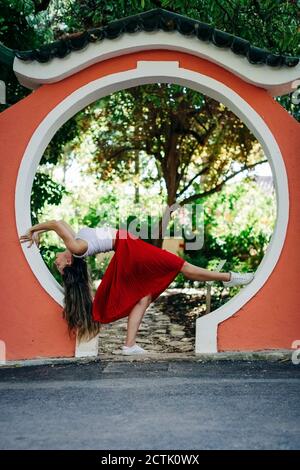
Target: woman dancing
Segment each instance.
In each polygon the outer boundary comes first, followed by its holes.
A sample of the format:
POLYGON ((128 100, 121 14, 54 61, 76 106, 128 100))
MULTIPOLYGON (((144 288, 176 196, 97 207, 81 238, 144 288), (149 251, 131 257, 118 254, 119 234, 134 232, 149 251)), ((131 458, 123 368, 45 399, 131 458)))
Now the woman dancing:
POLYGON ((193 265, 182 258, 163 249, 153 246, 126 230, 103 226, 95 228, 83 227, 77 233, 63 220, 51 220, 31 226, 20 238, 21 243, 29 242, 28 249, 34 243, 39 246, 40 233, 53 230, 64 242, 66 249, 56 255, 55 264, 62 277, 64 290, 64 306, 63 315, 67 322, 70 332, 77 331, 79 339, 96 337, 100 330, 101 324, 109 323, 124 317, 128 317, 126 341, 122 348, 122 353, 126 355, 145 354, 145 350, 136 344, 136 336, 143 317, 148 307, 169 285, 180 271, 187 279, 197 281, 222 281, 224 286, 228 287, 248 284, 254 277, 253 273, 220 272, 207 270, 193 265), (108 251, 115 252, 106 270, 93 300, 91 289, 91 284, 85 257, 108 251))

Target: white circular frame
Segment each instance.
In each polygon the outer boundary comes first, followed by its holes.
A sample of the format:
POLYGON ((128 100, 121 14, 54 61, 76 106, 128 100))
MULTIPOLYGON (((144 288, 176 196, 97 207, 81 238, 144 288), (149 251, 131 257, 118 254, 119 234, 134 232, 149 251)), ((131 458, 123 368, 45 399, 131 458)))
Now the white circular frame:
MULTIPOLYGON (((56 106, 42 121, 33 134, 24 153, 19 170, 16 184, 15 199, 16 224, 19 236, 31 226, 31 213, 30 206, 32 185, 37 168, 44 152, 54 135, 61 126, 75 114, 88 105, 101 98, 117 91, 135 86, 159 82, 164 83, 173 83, 188 87, 197 91, 203 93, 224 104, 236 114, 249 128, 261 144, 270 164, 274 178, 277 201, 277 218, 274 232, 266 253, 256 273, 255 279, 241 290, 241 292, 221 307, 196 321, 196 353, 206 353, 217 352, 217 330, 219 324, 233 315, 260 290, 272 272, 278 260, 283 247, 288 223, 289 207, 288 181, 283 158, 275 138, 264 120, 245 100, 229 87, 221 82, 206 75, 180 67, 178 61, 139 61, 136 68, 127 71, 111 74, 93 81, 77 89, 56 106)), ((44 262, 36 246, 29 249, 23 244, 23 252, 34 274, 42 286, 52 298, 62 306, 63 302, 63 289, 51 274, 44 262)))

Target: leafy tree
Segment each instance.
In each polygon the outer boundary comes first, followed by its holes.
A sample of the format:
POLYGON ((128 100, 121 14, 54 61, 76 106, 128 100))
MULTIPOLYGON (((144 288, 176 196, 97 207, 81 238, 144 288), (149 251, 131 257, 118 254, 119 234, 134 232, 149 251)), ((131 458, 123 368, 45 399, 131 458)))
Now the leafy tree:
MULTIPOLYGON (((41 28, 37 28, 32 20, 34 17, 39 23, 44 12, 49 6, 50 0, 46 1, 42 0, 0 0, 0 42, 10 49, 25 50, 35 48, 45 41, 48 36, 41 28)), ((0 112, 29 94, 30 90, 20 85, 14 74, 13 69, 0 63, 0 79, 6 83, 7 95, 7 105, 0 104, 0 112)))
MULTIPOLYGON (((172 12, 181 14, 212 25, 217 28, 248 40, 254 45, 268 50, 275 53, 300 56, 300 5, 299 0, 221 0, 198 0, 194 3, 181 0, 173 0, 151 1, 145 0, 126 2, 122 0, 110 2, 103 0, 80 0, 65 4, 65 10, 57 8, 56 24, 65 24, 66 30, 61 31, 60 37, 65 37, 66 31, 70 33, 103 26, 116 19, 132 15, 158 7, 167 9, 172 12)), ((293 103, 291 94, 275 99, 289 111, 296 119, 300 120, 300 106, 293 103)))
POLYGON ((43 208, 46 203, 56 205, 60 204, 65 190, 62 186, 56 183, 46 174, 39 172, 37 172, 35 176, 31 197, 32 198, 31 211, 32 219, 32 223, 35 224, 39 222, 39 217, 41 214, 43 208))
MULTIPOLYGON (((255 271, 263 259, 273 233, 276 217, 276 203, 274 191, 261 188, 256 182, 248 178, 242 181, 225 185, 220 192, 214 194, 200 201, 204 208, 204 244, 202 249, 197 251, 185 251, 185 259, 193 264, 210 269, 215 269, 220 260, 226 260, 223 270, 241 271, 242 272, 255 271)), ((217 308, 239 292, 240 287, 226 289, 219 283, 214 283, 212 301, 213 309, 217 308)), ((193 282, 188 281, 180 274, 174 282, 175 287, 194 286, 193 282)))
POLYGON ((242 181, 224 186, 220 193, 216 193, 208 198, 201 201, 204 207, 205 237, 204 250, 200 250, 207 260, 206 266, 209 266, 209 260, 213 258, 227 259, 226 269, 246 271, 253 271, 258 267, 265 253, 273 233, 276 216, 276 204, 274 190, 263 189, 253 180, 248 177, 242 181))
POLYGON ((81 142, 91 136, 95 144, 94 163, 91 167, 91 171, 95 171, 101 179, 109 181, 118 174, 125 180, 138 179, 148 186, 160 182, 166 206, 164 219, 160 216, 159 223, 160 235, 154 243, 161 246, 165 228, 169 222, 170 212, 168 208, 175 204, 182 206, 221 190, 222 186, 239 173, 266 161, 256 140, 249 130, 237 117, 222 104, 197 92, 180 86, 167 84, 156 84, 137 87, 115 93, 87 108, 85 114, 82 118, 80 136, 81 142))

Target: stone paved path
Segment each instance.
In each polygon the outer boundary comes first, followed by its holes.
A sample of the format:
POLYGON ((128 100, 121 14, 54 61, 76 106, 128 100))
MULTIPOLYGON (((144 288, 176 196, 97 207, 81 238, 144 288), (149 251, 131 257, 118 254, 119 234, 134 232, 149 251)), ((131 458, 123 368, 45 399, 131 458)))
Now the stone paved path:
MULTIPOLYGON (((156 353, 162 352, 167 353, 186 353, 194 351, 195 343, 195 321, 197 317, 205 312, 205 302, 204 291, 199 289, 167 289, 155 302, 151 304, 147 310, 140 327, 137 343, 148 351, 156 353), (180 294, 184 297, 187 307, 176 316, 176 306, 174 311, 167 307, 167 297, 180 294)), ((127 317, 110 324, 105 325, 99 339, 99 354, 119 354, 122 345, 126 337, 127 317)))

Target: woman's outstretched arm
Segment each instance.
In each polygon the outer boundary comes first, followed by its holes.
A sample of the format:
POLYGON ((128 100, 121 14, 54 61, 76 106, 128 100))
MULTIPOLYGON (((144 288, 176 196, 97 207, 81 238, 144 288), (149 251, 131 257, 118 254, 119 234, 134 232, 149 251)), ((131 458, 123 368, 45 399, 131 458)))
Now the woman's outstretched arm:
POLYGON ((52 230, 56 232, 58 236, 62 239, 66 247, 70 252, 74 254, 81 255, 85 253, 88 247, 86 241, 79 239, 75 239, 75 233, 71 226, 62 220, 52 220, 37 224, 28 229, 26 233, 20 237, 21 243, 26 242, 30 243, 28 247, 31 247, 34 242, 38 245, 38 238, 40 233, 52 230))

